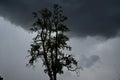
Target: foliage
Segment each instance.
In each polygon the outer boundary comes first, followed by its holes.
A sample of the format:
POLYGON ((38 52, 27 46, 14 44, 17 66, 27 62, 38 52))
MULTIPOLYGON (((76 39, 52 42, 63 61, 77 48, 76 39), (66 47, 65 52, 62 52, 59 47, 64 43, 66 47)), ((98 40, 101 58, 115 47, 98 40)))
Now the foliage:
POLYGON ((0 80, 4 80, 3 79, 0 75, 0 80))
POLYGON ((67 50, 70 51, 71 49, 71 48, 67 43, 67 41, 70 39, 64 33, 69 31, 68 27, 64 24, 63 24, 66 19, 67 21, 67 17, 63 15, 63 12, 60 6, 56 4, 55 4, 53 8, 53 12, 50 10, 46 8, 42 10, 37 12, 33 12, 34 17, 36 21, 33 24, 33 28, 32 26, 31 31, 36 32, 37 34, 35 38, 33 38, 33 43, 31 45, 31 49, 29 50, 30 56, 29 64, 32 65, 33 65, 38 58, 41 58, 45 67, 44 71, 47 73, 50 79, 51 80, 56 80, 57 75, 58 73, 61 74, 63 73, 63 67, 67 67, 68 70, 75 71, 77 68, 77 62, 72 55, 63 53, 63 50, 67 50))

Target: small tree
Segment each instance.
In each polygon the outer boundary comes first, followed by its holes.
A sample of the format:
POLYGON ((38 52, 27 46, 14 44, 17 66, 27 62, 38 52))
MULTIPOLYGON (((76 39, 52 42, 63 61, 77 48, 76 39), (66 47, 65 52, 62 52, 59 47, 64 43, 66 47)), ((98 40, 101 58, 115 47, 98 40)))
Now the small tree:
POLYGON ((30 29, 34 32, 37 32, 37 34, 35 38, 33 38, 33 43, 31 45, 31 49, 29 50, 30 54, 30 58, 29 63, 31 65, 33 65, 35 61, 39 58, 41 58, 45 67, 44 72, 47 73, 50 79, 51 80, 55 80, 57 79, 57 75, 58 73, 61 74, 63 73, 63 67, 67 67, 67 69, 71 71, 75 71, 77 68, 77 62, 72 55, 63 53, 63 50, 71 50, 71 48, 67 43, 67 42, 69 39, 65 34, 65 32, 69 31, 68 27, 67 26, 63 24, 66 19, 67 21, 67 17, 63 15, 63 11, 62 11, 60 6, 56 4, 55 3, 53 10, 53 12, 46 8, 38 12, 33 12, 34 18, 37 20, 33 23, 33 27, 30 29))

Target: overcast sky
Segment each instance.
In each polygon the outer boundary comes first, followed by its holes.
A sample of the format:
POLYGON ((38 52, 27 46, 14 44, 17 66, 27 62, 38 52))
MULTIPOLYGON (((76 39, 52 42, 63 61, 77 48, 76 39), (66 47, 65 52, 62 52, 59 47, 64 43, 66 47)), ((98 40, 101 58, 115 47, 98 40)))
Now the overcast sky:
POLYGON ((58 76, 59 80, 116 80, 120 79, 120 68, 119 70, 120 64, 119 60, 120 56, 120 36, 119 38, 120 32, 120 1, 118 0, 64 0, 28 0, 0 0, 0 76, 1 76, 6 80, 44 80, 48 79, 47 75, 45 74, 44 73, 43 68, 40 61, 36 64, 36 68, 26 67, 26 65, 28 61, 26 57, 29 53, 26 51, 30 48, 30 44, 34 35, 28 32, 27 30, 31 27, 33 20, 31 13, 34 11, 38 11, 41 9, 46 7, 51 8, 54 3, 59 3, 63 8, 64 12, 68 17, 68 21, 66 22, 71 30, 69 34, 70 38, 70 42, 68 43, 72 46, 72 50, 70 53, 76 56, 78 60, 79 65, 83 67, 83 70, 80 71, 80 75, 78 78, 75 73, 67 71, 62 75, 58 76))

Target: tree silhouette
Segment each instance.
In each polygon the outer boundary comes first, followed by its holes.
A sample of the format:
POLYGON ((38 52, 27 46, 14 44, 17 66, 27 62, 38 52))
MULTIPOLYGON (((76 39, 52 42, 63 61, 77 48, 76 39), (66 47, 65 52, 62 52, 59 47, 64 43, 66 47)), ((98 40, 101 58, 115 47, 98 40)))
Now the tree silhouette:
POLYGON ((63 72, 63 67, 65 67, 69 70, 71 71, 75 71, 78 67, 77 66, 77 62, 71 54, 67 54, 63 52, 63 50, 70 51, 71 49, 71 48, 67 43, 67 41, 70 39, 64 33, 69 31, 68 27, 64 24, 64 21, 67 20, 67 17, 63 15, 63 12, 61 8, 58 4, 54 4, 53 11, 50 10, 46 8, 42 10, 37 12, 33 12, 34 17, 36 21, 33 24, 33 28, 32 26, 31 31, 35 32, 38 34, 33 39, 33 43, 31 44, 31 48, 32 49, 28 50, 30 54, 30 58, 29 63, 31 65, 33 65, 38 58, 41 58, 43 62, 44 68, 45 66, 44 72, 47 73, 50 79, 51 80, 57 80, 57 74, 62 74, 63 72))
POLYGON ((4 80, 3 79, 0 75, 0 80, 4 80))

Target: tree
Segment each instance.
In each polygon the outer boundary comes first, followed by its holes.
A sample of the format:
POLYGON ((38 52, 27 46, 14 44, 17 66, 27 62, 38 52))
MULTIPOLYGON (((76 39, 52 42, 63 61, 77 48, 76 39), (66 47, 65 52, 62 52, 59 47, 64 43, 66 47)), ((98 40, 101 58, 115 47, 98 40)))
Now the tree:
POLYGON ((0 80, 4 80, 3 79, 0 75, 0 80))
POLYGON ((63 52, 63 50, 67 50, 70 51, 71 49, 71 48, 67 43, 67 41, 70 39, 64 33, 69 31, 68 27, 64 24, 63 24, 66 19, 67 21, 67 17, 63 15, 63 12, 61 8, 58 4, 55 4, 53 8, 53 12, 46 8, 42 10, 37 12, 33 12, 34 17, 36 21, 33 24, 33 28, 32 26, 31 31, 35 32, 38 34, 33 39, 33 43, 31 44, 31 48, 32 49, 28 50, 30 54, 30 58, 29 63, 31 65, 33 65, 38 58, 41 58, 43 62, 44 68, 45 66, 44 72, 47 73, 50 79, 51 80, 57 80, 57 74, 62 74, 63 72, 63 67, 65 67, 69 70, 71 71, 75 71, 77 68, 77 62, 71 54, 67 54, 63 52))

